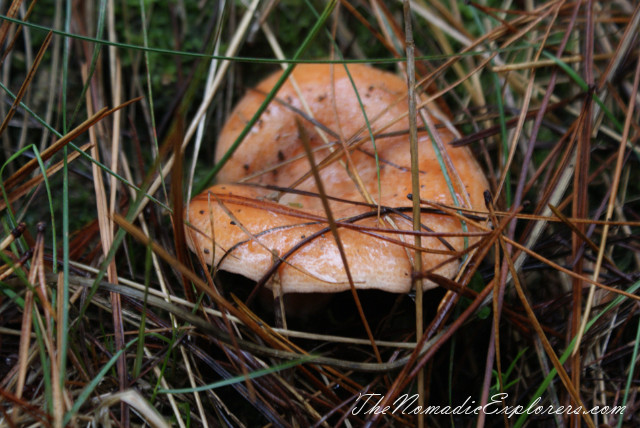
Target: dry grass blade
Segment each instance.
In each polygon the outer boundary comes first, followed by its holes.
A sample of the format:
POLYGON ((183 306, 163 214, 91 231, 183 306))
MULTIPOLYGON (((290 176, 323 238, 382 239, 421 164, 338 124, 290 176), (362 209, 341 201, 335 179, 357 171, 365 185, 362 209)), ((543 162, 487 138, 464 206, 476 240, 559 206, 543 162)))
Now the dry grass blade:
MULTIPOLYGON (((555 216, 561 221, 565 224, 575 233, 593 250, 598 251, 600 248, 579 229, 561 212, 557 208, 550 204, 548 206, 555 216)), ((615 266, 615 262, 605 255, 604 260, 611 266, 615 266)), ((609 227, 606 223, 604 227, 609 227)))
MULTIPOLYGON (((39 175, 26 181, 8 194, 8 203, 10 204, 21 198, 42 183, 45 179, 45 177, 50 178, 64 167, 64 161, 60 161, 47 169, 43 175, 39 175)), ((69 163, 81 156, 79 152, 75 152, 68 156, 67 163, 69 163)), ((91 142, 79 147, 80 151, 85 152, 89 150, 92 146, 91 142)), ((0 211, 4 210, 7 206, 7 204, 4 199, 0 201, 0 211)))
MULTIPOLYGON (((482 291, 478 293, 473 301, 459 317, 447 327, 445 331, 438 338, 436 333, 451 313, 451 309, 458 296, 449 295, 450 299, 443 299, 437 314, 425 331, 421 340, 417 345, 416 350, 411 355, 394 382, 384 396, 379 405, 383 408, 394 402, 402 389, 414 377, 446 342, 477 309, 493 291, 495 279, 486 285, 482 291), (435 339, 430 346, 426 347, 427 341, 431 338, 435 339), (418 351, 424 349, 423 353, 418 351)), ((491 250, 491 245, 498 240, 503 231, 510 224, 510 219, 504 219, 486 240, 489 245, 484 245, 483 250, 487 252, 491 250)), ((376 413, 371 422, 375 422, 378 417, 376 413)), ((476 253, 477 258, 485 255, 476 253)))
POLYGON ((276 343, 271 336, 267 334, 261 329, 260 324, 248 317, 233 306, 226 300, 213 291, 209 286, 192 271, 181 263, 174 257, 168 253, 165 249, 145 235, 137 228, 128 222, 120 214, 115 214, 113 220, 121 227, 143 244, 150 246, 154 253, 155 253, 168 263, 177 269, 194 284, 199 291, 205 293, 210 297, 224 310, 237 317, 254 331, 259 332, 261 337, 268 342, 275 345, 276 343))
MULTIPOLYGON (((607 221, 612 218, 622 171, 623 160, 633 118, 633 114, 640 83, 640 58, 638 58, 634 75, 634 81, 626 116, 622 139, 619 146, 614 175, 614 179, 611 190, 609 202, 605 219, 607 221)), ((586 309, 577 335, 578 336, 576 350, 579 347, 593 303, 594 294, 595 288, 593 283, 590 288, 588 297, 585 305, 586 309)), ((598 279, 600 270, 604 256, 609 228, 605 223, 603 230, 603 236, 598 251, 598 255, 593 275, 594 281, 598 279)))
MULTIPOLYGON (((533 325, 537 335, 541 339, 546 352, 557 371, 564 385, 570 393, 572 398, 578 405, 582 409, 586 408, 581 399, 579 393, 574 387, 572 382, 560 361, 543 331, 536 316, 531 307, 523 290, 513 265, 505 249, 504 242, 500 243, 507 259, 518 295, 521 300, 529 318, 533 325)), ((580 415, 589 427, 595 428, 595 424, 588 413, 584 412, 580 415)))
MULTIPOLYGON (((404 0, 403 5, 405 28, 407 64, 408 103, 409 125, 409 141, 411 161, 411 187, 413 195, 420 195, 419 160, 417 126, 417 112, 416 105, 417 101, 416 86, 415 53, 415 45, 413 37, 411 6, 409 0, 404 0)), ((420 342, 423 334, 423 281, 417 277, 414 281, 413 287, 416 291, 416 342, 420 342)), ((418 231, 422 229, 420 200, 416 196, 412 202, 413 230, 418 231)), ((422 272, 422 253, 417 249, 413 260, 415 272, 422 272)), ((417 380, 418 391, 424 391, 424 384, 425 380, 424 371, 420 371, 417 380)), ((414 239, 415 246, 419 249, 422 245, 421 235, 416 235, 414 239)), ((419 394, 418 406, 425 406, 425 395, 419 394)), ((424 417, 420 416, 417 423, 419 427, 424 427, 424 417)))
POLYGON ((340 236, 324 189, 324 185, 318 171, 313 153, 306 132, 298 120, 297 124, 301 139, 302 144, 311 166, 311 172, 318 190, 331 232, 337 245, 350 286, 351 292, 361 320, 365 329, 378 362, 382 362, 381 357, 370 327, 362 308, 348 264, 348 262, 340 236))
MULTIPOLYGON (((42 290, 37 287, 38 277, 42 267, 42 254, 44 250, 44 225, 41 225, 37 238, 33 259, 34 261, 29 270, 28 277, 28 282, 23 305, 23 312, 21 328, 20 341, 18 353, 18 371, 16 379, 15 392, 16 399, 21 399, 24 393, 27 374, 32 345, 31 336, 33 320, 34 304, 34 296, 37 292, 43 304, 48 303, 47 295, 42 295, 42 290)), ((14 416, 15 419, 20 419, 20 410, 18 407, 14 416)), ((49 304, 48 309, 50 314, 52 314, 52 309, 49 304)))
POLYGON ((4 251, 9 245, 15 241, 15 239, 20 237, 26 228, 26 224, 23 222, 13 229, 0 243, 0 251, 4 251))
MULTIPOLYGON (((345 370, 383 374, 396 370, 405 366, 408 360, 408 356, 388 362, 376 363, 344 360, 312 354, 312 362, 316 364, 345 369, 345 370)), ((193 314, 191 310, 185 310, 154 296, 148 296, 147 300, 150 305, 171 312, 181 319, 202 330, 212 337, 234 347, 234 342, 229 335, 207 320, 193 314)), ((271 341, 270 346, 259 345, 242 339, 235 339, 238 346, 243 350, 258 355, 281 359, 292 360, 304 359, 304 355, 277 349, 274 344, 283 345, 283 343, 271 341)), ((144 291, 139 291, 130 287, 103 282, 98 284, 102 290, 118 293, 142 301, 144 297, 144 291)), ((93 286, 92 281, 81 277, 74 277, 69 279, 73 284, 85 288, 93 286)), ((257 319, 254 314, 247 316, 244 311, 240 310, 242 323, 246 324, 249 328, 253 328, 253 322, 245 323, 244 319, 257 319)), ((436 335, 432 340, 424 342, 423 353, 433 342, 438 339, 440 335, 436 335)), ((275 334, 277 329, 272 329, 275 334)), ((277 333, 278 337, 282 333, 277 333)))
POLYGON ((605 290, 622 295, 635 300, 640 300, 640 296, 639 296, 599 283, 595 280, 579 274, 561 266, 539 255, 535 252, 527 248, 527 247, 505 237, 504 239, 508 244, 513 246, 520 250, 525 254, 527 254, 539 260, 553 268, 570 276, 575 279, 585 282, 602 289, 605 290))
POLYGON ((53 32, 49 32, 46 37, 28 73, 26 78, 20 88, 8 113, 0 125, 0 134, 4 133, 10 121, 13 117, 33 79, 37 71, 42 59, 48 48, 52 37, 53 32))
MULTIPOLYGON (((109 210, 107 200, 107 195, 101 170, 95 162, 92 165, 92 171, 97 210, 97 218, 103 255, 107 256, 113 243, 114 228, 109 216, 109 210)), ((111 299, 112 315, 114 326, 115 350, 119 351, 123 350, 125 345, 121 297, 116 293, 111 293, 111 299)), ((117 363, 117 370, 119 377, 120 391, 124 392, 127 388, 127 378, 126 357, 123 352, 117 363)), ((94 160, 100 162, 99 149, 95 127, 90 127, 88 131, 90 140, 92 144, 91 155, 94 160)), ((114 258, 107 267, 107 276, 110 283, 118 283, 117 265, 114 258)), ((91 90, 86 93, 86 103, 88 116, 93 116, 94 92, 91 90)), ((129 411, 122 401, 121 416, 121 423, 125 426, 129 424, 129 411)), ((88 72, 87 67, 83 67, 81 73, 86 85, 88 82, 88 72)))
MULTIPOLYGON (((173 147, 173 155, 175 160, 172 167, 171 182, 172 214, 174 239, 178 262, 187 266, 186 242, 184 229, 182 226, 184 216, 183 213, 183 188, 182 177, 183 175, 181 150, 182 132, 182 122, 178 120, 178 123, 172 132, 171 137, 168 143, 173 147)), ((183 288, 188 299, 192 301, 194 297, 186 276, 183 277, 183 288)))
POLYGON ((113 405, 125 402, 135 408, 143 418, 151 427, 158 428, 170 428, 169 424, 157 411, 150 403, 146 401, 142 395, 138 391, 130 390, 126 390, 126 391, 99 397, 99 413, 104 415, 103 423, 108 424, 109 419, 104 410, 113 405))
MULTIPOLYGON (((12 23, 5 19, 0 27, 0 46, 4 46, 12 23)), ((10 5, 7 12, 6 11, 6 16, 12 18, 16 17, 18 13, 23 2, 23 0, 13 0, 10 5)), ((2 61, 0 63, 4 62, 6 56, 12 49, 6 49, 3 53, 2 61)))
POLYGON ((606 84, 610 83, 627 57, 634 38, 633 34, 637 34, 640 23, 640 5, 636 4, 628 25, 625 28, 621 41, 618 45, 612 59, 603 73, 598 86, 599 91, 603 90, 606 84))
MULTIPOLYGON (((115 111, 126 107, 140 100, 140 98, 136 98, 124 103, 117 107, 112 109, 105 107, 101 109, 75 128, 39 154, 42 161, 46 161, 58 152, 70 142, 74 140, 104 118, 108 116, 115 111)), ((31 172, 38 167, 38 163, 37 159, 31 159, 10 177, 5 182, 5 188, 10 189, 31 172)))

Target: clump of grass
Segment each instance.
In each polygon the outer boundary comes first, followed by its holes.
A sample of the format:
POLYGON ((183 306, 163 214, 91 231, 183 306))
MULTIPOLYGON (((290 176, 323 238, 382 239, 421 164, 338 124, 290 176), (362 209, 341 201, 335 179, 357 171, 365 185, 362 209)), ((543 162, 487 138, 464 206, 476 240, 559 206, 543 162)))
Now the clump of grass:
POLYGON ((0 426, 52 425, 257 426, 464 425, 637 426, 638 290, 640 282, 637 146, 640 8, 633 2, 525 2, 521 9, 506 1, 478 2, 393 2, 214 2, 186 0, 161 8, 148 1, 11 1, 1 13, 0 34, 1 143, 0 198, 0 426), (414 278, 437 280, 442 287, 419 297, 371 292, 359 294, 380 355, 377 360, 360 318, 347 313, 355 305, 350 295, 338 295, 326 313, 279 330, 268 312, 244 302, 253 285, 236 276, 210 270, 186 251, 181 208, 194 191, 210 184, 215 137, 235 101, 248 87, 283 64, 320 59, 338 62, 362 61, 402 73, 415 64, 416 92, 434 98, 464 135, 452 144, 470 146, 482 163, 491 184, 484 215, 489 232, 455 281, 434 277, 418 269, 414 278), (405 395, 418 394, 426 406, 483 405, 506 393, 493 409, 505 412, 538 400, 541 406, 624 409, 624 413, 502 415, 482 413, 416 415, 386 412, 355 411, 369 392, 382 407, 405 395), (415 40, 415 49, 407 49, 407 38, 415 40))

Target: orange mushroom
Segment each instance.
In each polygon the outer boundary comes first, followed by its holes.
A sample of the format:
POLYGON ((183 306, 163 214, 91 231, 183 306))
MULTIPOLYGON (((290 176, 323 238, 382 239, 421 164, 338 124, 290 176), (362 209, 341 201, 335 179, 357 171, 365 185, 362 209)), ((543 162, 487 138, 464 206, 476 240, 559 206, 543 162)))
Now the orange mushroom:
MULTIPOLYGON (((355 288, 377 289, 401 293, 412 289, 412 250, 411 176, 407 111, 406 82, 396 75, 363 65, 348 65, 349 75, 341 65, 298 65, 292 73, 295 84, 288 80, 217 177, 219 183, 192 199, 186 216, 189 248, 202 251, 206 262, 226 271, 237 273, 256 281, 268 278, 267 288, 278 284, 282 293, 338 292, 350 288, 344 265, 327 220, 302 142, 303 138, 308 139, 333 213, 355 288), (367 120, 375 137, 375 147, 366 125, 367 120), (346 156, 343 147, 350 147, 346 156), (322 163, 327 157, 334 161, 322 163)), ((451 278, 460 266, 455 254, 464 249, 461 220, 452 216, 426 211, 420 216, 424 231, 459 235, 422 238, 424 270, 438 266, 435 273, 451 278)), ((455 206, 428 133, 422 131, 419 135, 420 199, 455 206)), ((216 156, 219 160, 229 148, 281 75, 276 72, 247 93, 236 106, 218 139, 216 156)), ((447 154, 464 183, 464 189, 456 189, 459 201, 470 200, 472 210, 484 207, 483 191, 489 187, 486 178, 468 148, 446 147, 447 154)), ((447 144, 455 137, 446 127, 439 127, 440 138, 447 144)), ((424 289, 434 287, 433 283, 425 280, 424 289)), ((469 237, 470 245, 479 238, 469 237)))

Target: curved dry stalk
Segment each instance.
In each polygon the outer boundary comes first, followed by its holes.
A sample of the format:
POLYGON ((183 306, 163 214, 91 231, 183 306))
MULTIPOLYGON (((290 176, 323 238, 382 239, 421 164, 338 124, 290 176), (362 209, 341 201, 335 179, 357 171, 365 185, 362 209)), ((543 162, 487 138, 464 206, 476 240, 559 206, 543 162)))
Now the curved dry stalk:
MULTIPOLYGON (((640 57, 637 62, 634 78, 633 89, 631 94, 626 116, 623 133, 622 140, 619 146, 614 175, 614 179, 611 190, 609 202, 605 219, 608 222, 612 217, 622 170, 622 163, 633 117, 634 108, 636 104, 635 100, 638 93, 640 82, 640 57)), ((578 336, 576 350, 578 349, 589 317, 593 302, 595 288, 593 282, 590 287, 585 309, 577 336, 578 336)), ((597 259, 593 275, 593 281, 597 280, 604 257, 609 227, 606 223, 602 233, 603 237, 599 246, 597 259)))

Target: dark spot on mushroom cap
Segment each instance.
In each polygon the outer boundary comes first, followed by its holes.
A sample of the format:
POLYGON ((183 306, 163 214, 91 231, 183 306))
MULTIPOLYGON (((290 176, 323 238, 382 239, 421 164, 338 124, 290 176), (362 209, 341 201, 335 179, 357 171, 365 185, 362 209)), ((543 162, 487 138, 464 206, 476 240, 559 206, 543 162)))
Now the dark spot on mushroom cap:
POLYGON ((243 167, 245 171, 249 171, 250 167, 249 164, 244 164, 243 167))
POLYGON ((203 251, 205 254, 209 254, 210 252, 211 251, 205 248, 203 251))
POLYGON ((200 215, 201 213, 201 215, 205 213, 205 211, 204 210, 200 210, 199 213, 200 215))
POLYGON ((322 102, 325 98, 326 100, 327 95, 326 94, 322 94, 317 97, 317 102, 322 102))
POLYGON ((281 162, 285 160, 285 156, 283 152, 280 150, 278 150, 277 155, 279 161, 281 162))
POLYGON ((234 221, 230 221, 230 225, 236 225, 236 222, 234 221))
POLYGON ((375 88, 374 85, 369 85, 366 92, 364 95, 366 98, 370 98, 372 93, 373 92, 375 88))

